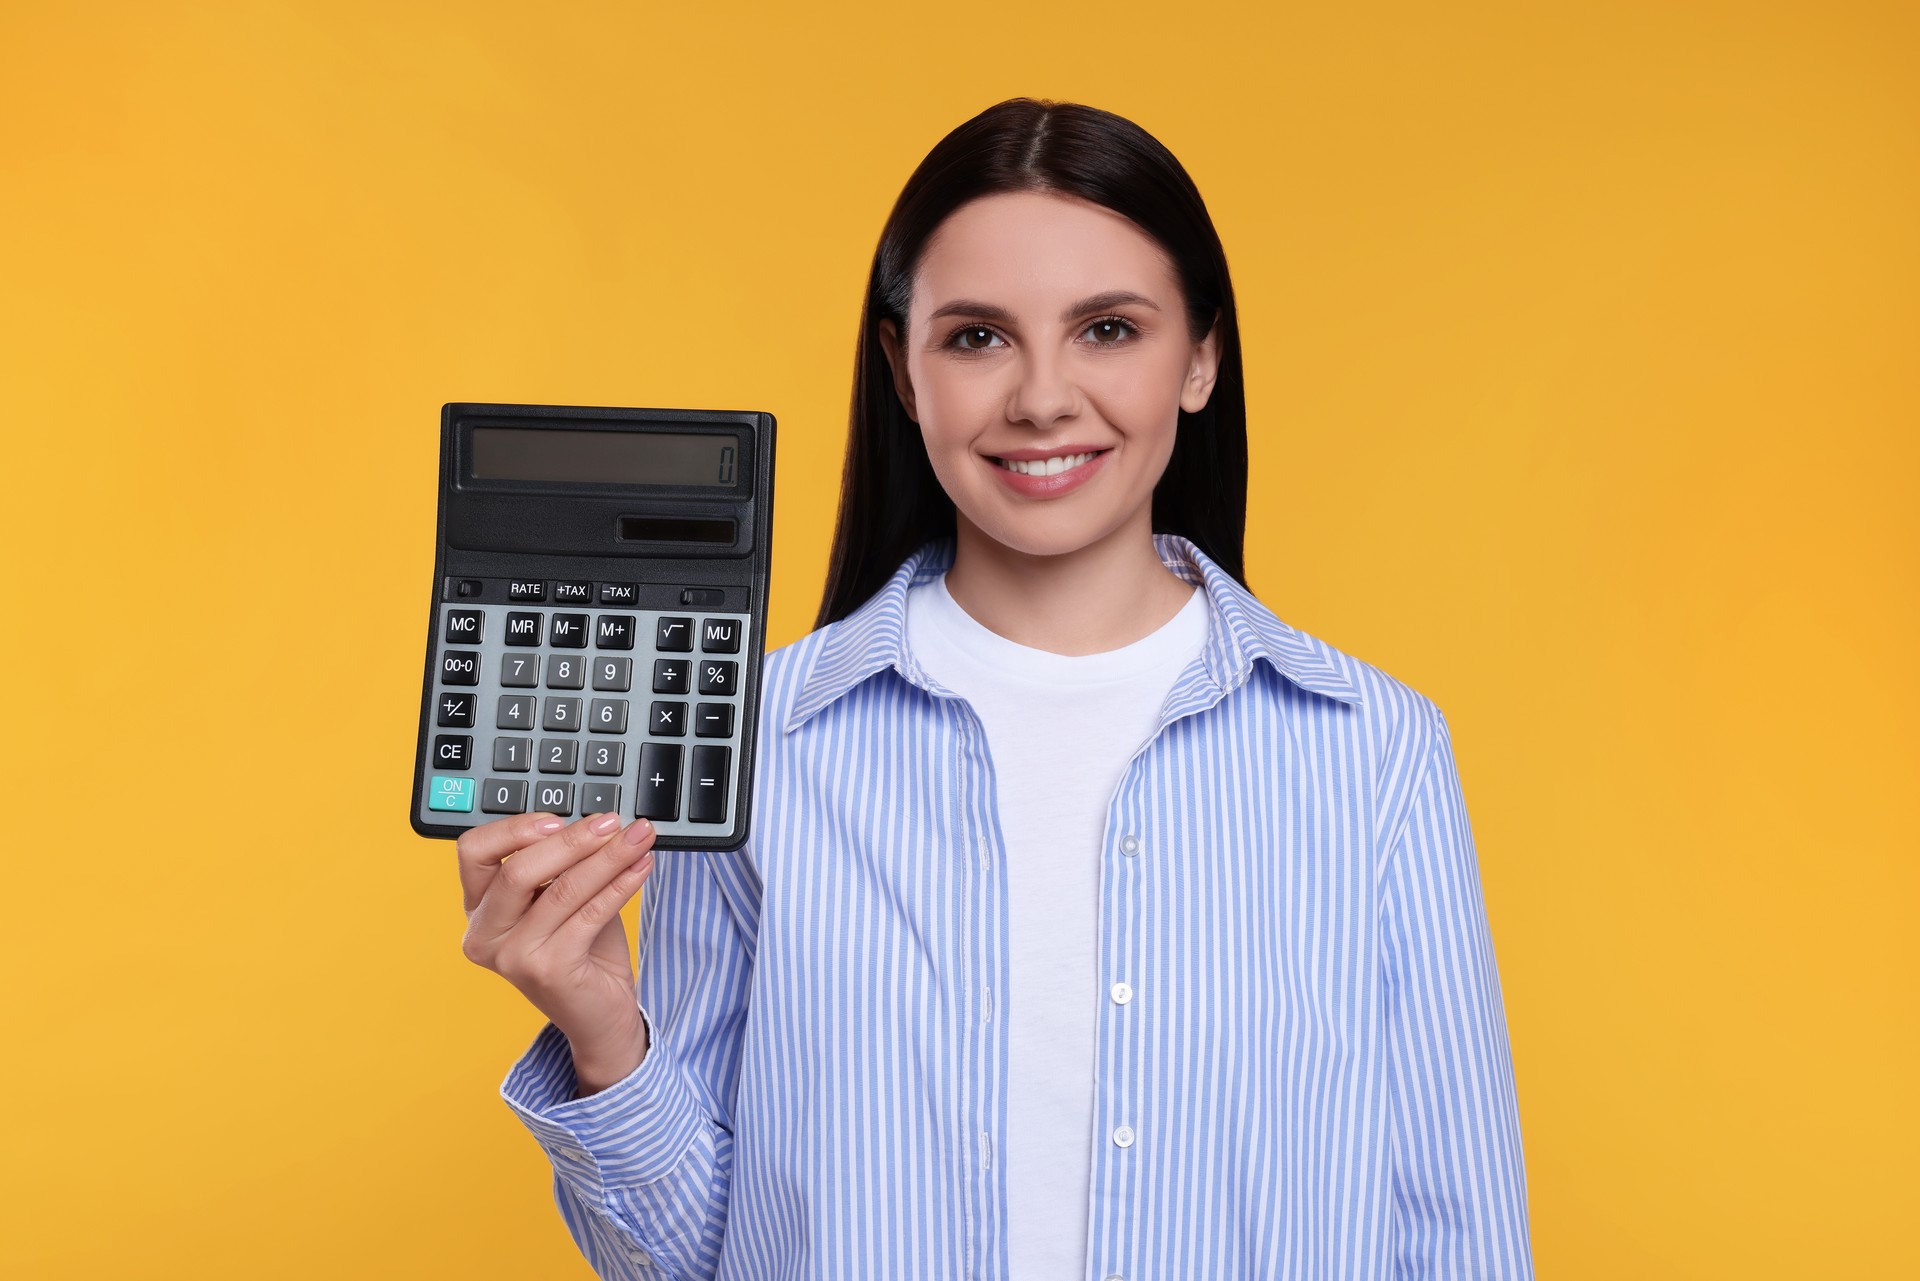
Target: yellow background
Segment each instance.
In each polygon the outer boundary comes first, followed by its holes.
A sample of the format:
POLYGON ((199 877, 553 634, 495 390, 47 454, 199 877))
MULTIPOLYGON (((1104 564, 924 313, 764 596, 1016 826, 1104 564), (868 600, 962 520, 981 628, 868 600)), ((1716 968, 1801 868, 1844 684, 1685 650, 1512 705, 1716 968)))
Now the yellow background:
POLYGON ((1506 989, 1542 1278, 1771 1278, 1916 1276, 1916 755, 1920 441, 1920 22, 1900 3, 1291 4, 1263 15, 1166 4, 745 6, 318 3, 7 5, 0 17, 0 420, 5 422, 5 854, 6 1128, 0 1273, 22 1277, 583 1277, 536 1148, 494 1092, 540 1019, 505 983, 466 962, 451 846, 414 838, 405 822, 430 575, 439 405, 452 399, 767 409, 781 420, 772 644, 799 636, 815 609, 835 503, 859 291, 881 221, 911 166, 952 124, 1015 93, 1090 101, 1138 119, 1188 164, 1228 245, 1244 314, 1254 455, 1250 577, 1281 616, 1432 695, 1453 724, 1506 989))

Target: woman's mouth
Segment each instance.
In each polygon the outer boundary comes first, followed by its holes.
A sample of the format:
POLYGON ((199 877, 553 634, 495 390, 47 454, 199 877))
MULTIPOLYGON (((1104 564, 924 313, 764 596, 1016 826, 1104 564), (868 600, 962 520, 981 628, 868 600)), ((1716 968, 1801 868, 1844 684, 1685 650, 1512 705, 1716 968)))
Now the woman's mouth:
POLYGON ((1030 498, 1050 499, 1071 492, 1100 472, 1111 448, 1040 457, 1014 458, 991 456, 997 475, 1012 492, 1030 498))
POLYGON ((1031 476, 1054 476, 1080 466, 1091 460, 1103 451, 1091 451, 1029 460, 1012 459, 996 457, 995 462, 1003 468, 1017 474, 1031 476))

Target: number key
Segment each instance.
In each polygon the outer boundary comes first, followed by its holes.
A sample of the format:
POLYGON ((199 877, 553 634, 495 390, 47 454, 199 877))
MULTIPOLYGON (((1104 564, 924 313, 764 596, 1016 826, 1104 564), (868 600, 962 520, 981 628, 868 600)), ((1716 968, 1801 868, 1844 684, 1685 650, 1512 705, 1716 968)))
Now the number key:
POLYGON ((573 784, 564 782, 543 782, 535 788, 535 798, 530 810, 551 813, 562 816, 570 816, 573 811, 573 784))
POLYGON ((632 658, 610 658, 602 656, 595 658, 593 666, 593 689, 602 692, 625 692, 631 689, 632 658))
POLYGON ((493 770, 500 772, 526 773, 531 766, 532 742, 531 738, 511 737, 502 737, 494 739, 493 752, 493 770))
POLYGON ((627 700, 593 699, 590 706, 588 727, 592 732, 606 734, 624 734, 627 729, 629 704, 627 700))
POLYGON ((585 753, 585 772, 590 775, 603 775, 618 776, 623 772, 624 758, 624 744, 617 741, 588 740, 585 753))

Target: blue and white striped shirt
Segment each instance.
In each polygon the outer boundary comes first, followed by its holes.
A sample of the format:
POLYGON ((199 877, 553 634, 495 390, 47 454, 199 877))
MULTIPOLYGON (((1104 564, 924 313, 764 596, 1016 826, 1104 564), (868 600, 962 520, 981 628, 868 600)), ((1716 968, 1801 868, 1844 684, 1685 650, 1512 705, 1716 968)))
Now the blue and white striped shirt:
MULTIPOLYGON (((1504 1012, 1471 834, 1445 719, 1429 698, 1278 619, 1183 538, 1156 537, 1163 562, 1208 593, 1208 636, 1110 800, 1100 862, 1096 1079, 1086 1281, 1505 1279, 1532 1277, 1521 1139, 1504 1012), (1133 999, 1116 1003, 1107 982, 1130 984, 1133 999)), ((991 757, 971 707, 928 681, 906 647, 906 592, 951 564, 950 542, 921 549, 856 613, 767 656, 752 840, 737 854, 662 853, 641 899, 637 995, 653 1044, 639 1069, 606 1090, 577 1100, 567 1041, 549 1023, 501 1089, 553 1160, 556 1199, 573 1238, 602 1277, 794 1281, 804 1278, 1042 1281, 1008 1276, 1006 1176, 1007 1040, 990 993, 1009 984, 1007 903, 991 757)))

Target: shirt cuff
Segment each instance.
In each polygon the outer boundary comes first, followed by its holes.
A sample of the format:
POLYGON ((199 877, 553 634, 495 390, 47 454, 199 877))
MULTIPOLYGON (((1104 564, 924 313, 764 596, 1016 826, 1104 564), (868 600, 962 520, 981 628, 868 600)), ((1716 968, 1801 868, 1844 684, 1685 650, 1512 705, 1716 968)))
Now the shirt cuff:
POLYGON ((584 1098, 573 1097, 578 1086, 568 1039, 549 1021, 529 1049, 509 1071, 499 1092, 545 1150, 558 1176, 589 1204, 604 1205, 607 1188, 649 1183, 664 1177, 676 1166, 692 1144, 706 1118, 673 1051, 642 1008, 650 1047, 638 1068, 617 1083, 584 1098))

